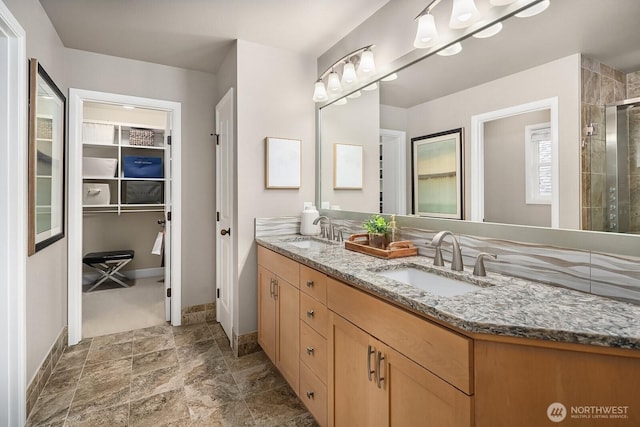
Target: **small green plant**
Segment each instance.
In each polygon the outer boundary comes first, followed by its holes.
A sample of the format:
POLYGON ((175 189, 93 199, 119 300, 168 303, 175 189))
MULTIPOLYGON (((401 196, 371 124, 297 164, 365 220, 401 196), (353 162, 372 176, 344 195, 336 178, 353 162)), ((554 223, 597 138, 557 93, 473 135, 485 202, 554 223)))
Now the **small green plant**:
POLYGON ((376 214, 372 215, 370 219, 363 223, 363 228, 367 230, 370 233, 386 233, 389 225, 383 216, 376 214))

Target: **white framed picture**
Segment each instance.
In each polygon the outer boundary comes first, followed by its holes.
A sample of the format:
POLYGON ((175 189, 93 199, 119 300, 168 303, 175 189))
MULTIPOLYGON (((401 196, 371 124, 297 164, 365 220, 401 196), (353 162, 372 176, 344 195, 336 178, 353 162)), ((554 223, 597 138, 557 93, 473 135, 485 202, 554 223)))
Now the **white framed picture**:
POLYGON ((266 148, 265 185, 267 189, 296 189, 300 188, 301 182, 301 141, 296 139, 291 139, 270 137, 266 137, 266 148))
POLYGON ((336 143, 334 146, 334 189, 362 189, 363 185, 363 146, 359 145, 336 143))

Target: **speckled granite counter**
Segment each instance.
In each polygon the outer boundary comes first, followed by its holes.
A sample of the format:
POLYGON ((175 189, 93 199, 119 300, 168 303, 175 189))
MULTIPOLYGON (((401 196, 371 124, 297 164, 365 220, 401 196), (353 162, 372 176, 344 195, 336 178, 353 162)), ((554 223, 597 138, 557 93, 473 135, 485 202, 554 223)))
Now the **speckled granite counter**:
POLYGON ((383 260, 344 249, 343 245, 331 244, 320 244, 305 248, 296 247, 292 242, 305 239, 301 236, 256 237, 258 244, 332 276, 367 290, 372 293, 471 333, 489 334, 629 349, 640 350, 640 306, 580 292, 487 272, 487 278, 479 278, 472 275, 470 271, 453 272, 447 267, 434 267, 430 258, 418 256, 388 260, 383 260), (449 277, 459 279, 481 286, 478 291, 450 297, 438 296, 406 284, 383 277, 372 270, 400 268, 409 264, 449 277))

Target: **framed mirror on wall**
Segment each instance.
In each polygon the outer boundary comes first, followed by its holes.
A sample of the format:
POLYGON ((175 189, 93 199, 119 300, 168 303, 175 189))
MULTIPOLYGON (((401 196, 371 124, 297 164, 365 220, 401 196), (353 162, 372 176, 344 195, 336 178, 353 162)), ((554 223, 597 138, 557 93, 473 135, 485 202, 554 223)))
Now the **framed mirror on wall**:
POLYGON ((66 143, 66 98, 36 59, 31 59, 29 70, 29 115, 28 138, 29 143, 28 182, 28 214, 29 218, 28 247, 28 254, 32 255, 64 237, 65 227, 65 165, 66 143))

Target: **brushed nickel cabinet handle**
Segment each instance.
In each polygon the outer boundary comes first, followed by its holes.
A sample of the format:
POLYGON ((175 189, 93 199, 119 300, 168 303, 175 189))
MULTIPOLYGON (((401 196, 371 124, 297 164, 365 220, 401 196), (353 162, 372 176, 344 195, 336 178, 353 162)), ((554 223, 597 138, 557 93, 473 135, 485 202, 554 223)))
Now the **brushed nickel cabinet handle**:
POLYGON ((312 391, 307 391, 306 394, 309 399, 314 399, 314 392, 312 391))
POLYGON ((306 285, 311 288, 312 287, 314 286, 314 281, 312 280, 307 280, 306 285))
POLYGON ((307 317, 309 318, 313 318, 315 313, 314 314, 314 310, 308 310, 307 313, 307 317))
POLYGON ((377 352, 376 365, 376 379, 377 385, 379 389, 382 388, 381 383, 385 378, 381 376, 381 361, 385 359, 381 352, 379 351, 377 352))
POLYGON ((314 353, 315 348, 314 350, 314 348, 309 346, 309 347, 306 348, 306 351, 308 355, 313 355, 314 353))
POLYGON ((368 380, 372 382, 372 374, 376 371, 371 370, 371 355, 375 353, 375 351, 370 344, 369 346, 368 344, 367 357, 367 368, 368 380))
POLYGON ((274 299, 277 299, 278 295, 278 290, 279 284, 277 279, 278 278, 274 279, 274 293, 273 295, 274 299))

